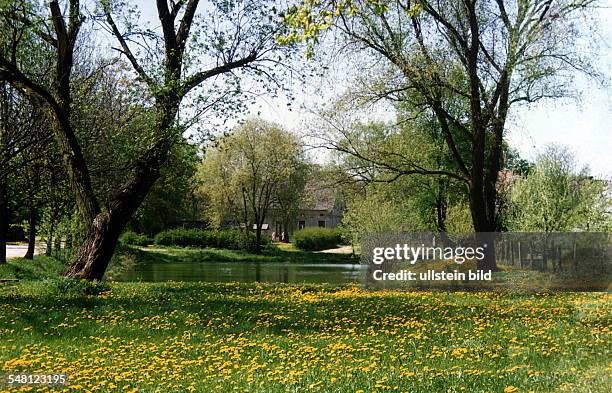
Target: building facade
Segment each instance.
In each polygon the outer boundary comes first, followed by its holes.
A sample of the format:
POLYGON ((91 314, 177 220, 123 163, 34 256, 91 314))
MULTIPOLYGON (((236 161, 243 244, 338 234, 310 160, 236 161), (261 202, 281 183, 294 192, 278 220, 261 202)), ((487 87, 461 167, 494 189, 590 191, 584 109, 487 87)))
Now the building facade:
POLYGON ((338 199, 334 190, 326 188, 310 190, 308 198, 304 198, 297 211, 288 218, 276 208, 271 208, 263 226, 264 231, 270 236, 280 240, 282 233, 285 232, 285 237, 290 237, 293 232, 297 230, 312 227, 335 228, 339 225, 342 219, 344 208, 342 203, 338 199))

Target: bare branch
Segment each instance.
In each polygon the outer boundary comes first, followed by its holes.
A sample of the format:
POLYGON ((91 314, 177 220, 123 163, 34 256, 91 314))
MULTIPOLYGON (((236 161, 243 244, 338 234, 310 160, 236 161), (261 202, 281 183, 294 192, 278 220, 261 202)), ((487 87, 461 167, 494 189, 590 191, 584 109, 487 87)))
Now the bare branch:
POLYGON ((109 9, 108 3, 103 3, 104 7, 104 11, 107 22, 111 28, 113 34, 121 45, 121 49, 113 48, 124 54, 130 62, 132 66, 142 80, 143 80, 151 87, 155 86, 155 81, 148 75, 144 69, 139 63, 131 50, 128 45, 123 35, 122 35, 112 17, 110 7, 109 9))
POLYGON ((257 59, 257 53, 253 52, 247 56, 238 60, 229 62, 205 71, 199 72, 185 79, 181 90, 183 95, 188 93, 191 90, 199 85, 206 80, 227 72, 244 67, 257 59))

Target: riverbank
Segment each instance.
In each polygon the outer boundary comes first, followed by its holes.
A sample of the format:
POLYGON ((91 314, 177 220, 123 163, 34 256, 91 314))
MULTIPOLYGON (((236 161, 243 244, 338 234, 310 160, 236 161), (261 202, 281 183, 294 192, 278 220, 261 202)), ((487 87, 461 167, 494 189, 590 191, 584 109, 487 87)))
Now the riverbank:
MULTIPOLYGON (((124 270, 132 267, 136 264, 184 263, 188 264, 217 262, 222 263, 279 263, 302 264, 354 264, 359 263, 358 257, 344 252, 329 253, 309 252, 296 249, 290 244, 281 244, 267 249, 261 254, 255 254, 243 251, 208 248, 204 249, 172 247, 122 247, 113 258, 106 276, 111 279, 120 275, 124 270)), ((66 268, 65 264, 56 258, 39 255, 32 261, 26 261, 19 258, 14 258, 5 265, 0 265, 0 279, 29 279, 43 276, 58 275, 66 268)), ((69 259, 70 255, 62 255, 60 259, 69 259)))
POLYGON ((209 248, 202 249, 192 248, 168 247, 145 247, 137 249, 145 253, 139 257, 145 260, 164 260, 170 262, 182 261, 187 262, 199 261, 202 262, 247 262, 278 263, 320 263, 324 264, 333 263, 341 264, 354 263, 359 263, 359 257, 346 252, 332 252, 313 252, 303 251, 295 248, 290 244, 280 244, 269 247, 260 254, 256 254, 245 251, 209 248))
POLYGON ((209 248, 204 249, 172 247, 131 247, 124 250, 119 256, 114 258, 109 277, 117 276, 124 269, 136 264, 164 264, 184 263, 188 264, 215 263, 263 263, 328 264, 344 264, 359 263, 358 257, 342 253, 327 254, 308 252, 295 249, 289 244, 283 244, 279 247, 275 246, 267 248, 262 254, 255 254, 245 251, 209 248))
POLYGON ((270 248, 261 254, 254 254, 242 251, 215 249, 173 248, 146 247, 125 249, 112 262, 105 278, 114 281, 144 281, 148 282, 165 281, 245 282, 319 283, 333 283, 338 284, 362 282, 361 274, 362 268, 357 257, 343 254, 326 255, 296 250, 283 245, 283 248, 270 248))
POLYGON ((0 286, 0 369, 3 373, 40 371, 69 373, 71 388, 64 391, 131 392, 227 392, 231 391, 266 392, 402 392, 466 391, 473 392, 605 392, 610 386, 609 350, 612 343, 609 329, 612 295, 604 293, 562 293, 551 295, 526 295, 493 293, 367 292, 354 286, 197 283, 111 283, 88 285, 49 277, 57 265, 42 269, 49 260, 38 258, 34 262, 46 280, 24 280, 14 284, 0 286))

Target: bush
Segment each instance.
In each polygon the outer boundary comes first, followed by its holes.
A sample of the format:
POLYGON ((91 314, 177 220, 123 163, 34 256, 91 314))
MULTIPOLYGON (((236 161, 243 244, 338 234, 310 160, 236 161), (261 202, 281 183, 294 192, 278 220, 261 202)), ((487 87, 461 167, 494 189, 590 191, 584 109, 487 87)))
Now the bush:
MULTIPOLYGON (((160 232, 155 237, 155 242, 157 245, 168 246, 191 247, 205 248, 208 247, 238 250, 254 250, 256 245, 255 233, 250 232, 246 233, 238 230, 207 230, 194 228, 190 229, 177 228, 160 232)), ((262 247, 266 246, 271 242, 267 236, 262 234, 262 247)))
POLYGON ((295 232, 292 237, 292 243, 299 249, 310 251, 315 251, 333 248, 337 247, 342 241, 340 232, 338 230, 329 228, 305 228, 295 232))
POLYGON ((150 240, 146 235, 138 234, 132 231, 126 231, 121 235, 119 240, 122 245, 145 246, 152 244, 150 240))

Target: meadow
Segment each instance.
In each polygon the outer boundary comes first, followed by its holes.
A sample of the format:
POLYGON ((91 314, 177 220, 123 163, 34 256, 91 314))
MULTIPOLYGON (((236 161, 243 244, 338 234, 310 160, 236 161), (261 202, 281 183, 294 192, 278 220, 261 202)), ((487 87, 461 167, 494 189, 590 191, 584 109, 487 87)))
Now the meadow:
MULTIPOLYGON (((40 257, 33 262, 13 261, 9 266, 30 272, 31 279, 0 285, 0 373, 34 372, 69 373, 69 385, 59 388, 43 388, 39 391, 94 392, 508 392, 607 392, 612 383, 610 366, 612 295, 605 293, 512 294, 472 292, 422 292, 366 291, 354 286, 193 283, 107 283, 87 284, 54 277, 61 265, 40 257)), ((11 391, 33 391, 29 386, 11 391)), ((0 391, 10 391, 8 386, 0 385, 0 391)))

